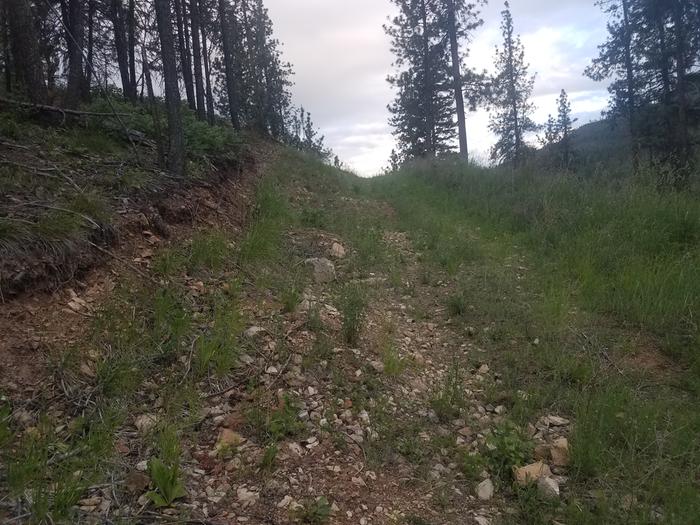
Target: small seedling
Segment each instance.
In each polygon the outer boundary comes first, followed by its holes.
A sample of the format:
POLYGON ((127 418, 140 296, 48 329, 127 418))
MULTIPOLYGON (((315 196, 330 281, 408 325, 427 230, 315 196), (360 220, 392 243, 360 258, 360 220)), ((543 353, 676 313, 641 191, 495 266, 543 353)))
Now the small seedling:
POLYGON ((158 507, 163 507, 170 506, 176 500, 186 496, 186 491, 179 474, 179 463, 167 465, 158 458, 153 458, 149 463, 149 472, 155 489, 147 493, 147 497, 158 507))
POLYGON ((331 514, 331 506, 326 497, 322 496, 303 507, 298 509, 293 512, 293 518, 297 521, 305 524, 314 525, 321 525, 328 522, 331 514))

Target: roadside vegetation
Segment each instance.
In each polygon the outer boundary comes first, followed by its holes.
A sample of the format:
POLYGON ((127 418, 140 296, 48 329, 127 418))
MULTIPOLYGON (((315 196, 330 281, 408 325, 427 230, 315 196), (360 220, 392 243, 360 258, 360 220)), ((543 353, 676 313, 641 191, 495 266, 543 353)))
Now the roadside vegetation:
MULTIPOLYGON (((547 523, 556 516, 568 523, 691 523, 700 519, 700 500, 697 496, 700 450, 693 436, 700 432, 700 420, 696 408, 700 387, 697 312, 700 307, 700 208, 693 194, 657 191, 653 186, 627 179, 609 180, 562 175, 543 175, 536 171, 488 170, 451 162, 412 163, 397 173, 371 181, 368 192, 387 201, 395 208, 399 227, 408 233, 426 266, 449 274, 452 291, 445 303, 446 311, 470 333, 475 325, 484 327, 478 338, 498 364, 504 380, 489 393, 495 402, 506 399, 512 419, 522 428, 551 410, 573 418, 571 484, 563 507, 546 505, 526 491, 514 494, 521 508, 516 523, 547 523)), ((432 401, 440 414, 449 389, 432 401)))

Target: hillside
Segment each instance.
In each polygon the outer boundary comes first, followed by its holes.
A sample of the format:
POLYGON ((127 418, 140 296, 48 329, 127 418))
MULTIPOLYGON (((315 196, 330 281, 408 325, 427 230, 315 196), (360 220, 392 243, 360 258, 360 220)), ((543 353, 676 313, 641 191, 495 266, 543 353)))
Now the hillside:
MULTIPOLYGON (((0 516, 8 522, 133 523, 514 523, 694 523, 700 515, 699 490, 697 328, 700 209, 690 195, 662 195, 640 185, 623 189, 567 179, 521 177, 452 164, 410 165, 398 173, 367 182, 283 146, 240 137, 234 150, 219 149, 191 160, 188 179, 173 180, 156 169, 131 173, 132 147, 100 126, 59 128, 30 125, 5 114, 5 128, 15 122, 13 139, 3 139, 8 201, 2 220, 27 226, 2 230, 1 268, 14 268, 20 260, 48 270, 21 281, 3 270, 3 282, 20 282, 0 306, 0 393, 0 516), (103 204, 88 208, 83 195, 103 204)), ((153 148, 143 143, 140 163, 155 162, 153 148)))

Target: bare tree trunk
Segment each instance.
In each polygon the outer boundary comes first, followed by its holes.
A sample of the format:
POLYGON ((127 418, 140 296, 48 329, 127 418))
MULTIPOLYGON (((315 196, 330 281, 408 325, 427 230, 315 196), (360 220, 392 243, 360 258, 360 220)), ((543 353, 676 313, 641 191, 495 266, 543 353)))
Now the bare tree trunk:
POLYGON ((174 0, 178 39, 178 46, 180 58, 180 63, 187 101, 190 109, 196 110, 196 105, 194 88, 190 55, 189 43, 186 37, 186 27, 187 23, 183 12, 184 0, 174 0))
POLYGON ((165 97, 167 113, 169 142, 167 166, 170 172, 175 175, 180 176, 184 174, 185 163, 184 150, 184 138, 181 114, 181 102, 178 81, 178 75, 173 32, 170 14, 170 0, 155 0, 156 17, 160 42, 163 67, 163 75, 165 86, 165 97))
POLYGON ((435 120, 433 110, 433 104, 432 89, 433 85, 432 62, 432 58, 430 55, 430 42, 428 34, 427 13, 427 8, 425 0, 421 0, 420 5, 420 15, 422 27, 423 63, 425 77, 423 89, 423 102, 425 106, 427 132, 426 137, 426 148, 430 156, 434 157, 436 153, 435 128, 435 120))
POLYGON ((83 69, 83 56, 84 34, 83 11, 83 4, 81 0, 68 0, 67 11, 67 19, 64 21, 66 25, 66 41, 68 52, 68 74, 65 104, 66 108, 76 108, 83 97, 84 84, 83 69))
POLYGON ((228 23, 227 10, 227 4, 226 0, 218 0, 219 12, 219 17, 221 25, 222 43, 224 58, 226 85, 231 123, 235 129, 240 129, 239 108, 239 100, 236 83, 233 54, 233 42, 235 38, 235 34, 236 24, 234 18, 228 23))
POLYGON ((127 16, 127 37, 129 69, 130 91, 129 98, 133 101, 137 101, 137 86, 135 50, 136 48, 136 28, 135 5, 135 0, 129 0, 127 16))
POLYGON ((7 10, 13 14, 9 18, 12 52, 17 71, 31 101, 35 103, 45 103, 48 96, 39 47, 39 40, 35 29, 33 15, 29 3, 25 0, 6 0, 7 10))
POLYGON ((135 89, 132 89, 129 69, 128 46, 124 18, 124 10, 120 0, 111 0, 110 9, 110 18, 112 22, 114 33, 114 41, 124 97, 135 102, 135 89))
POLYGON ((205 120, 206 116, 204 88, 202 73, 202 58, 200 42, 200 22, 199 9, 197 0, 190 0, 191 32, 192 42, 195 88, 197 109, 197 115, 200 120, 205 120))
POLYGON ((636 103, 636 92, 635 79, 632 55, 632 33, 629 18, 629 0, 622 0, 623 14, 623 20, 625 35, 624 53, 626 73, 627 95, 627 106, 630 131, 632 143, 632 154, 633 170, 636 175, 639 170, 639 143, 637 126, 636 103))
POLYGON ((91 89, 94 72, 93 70, 94 64, 94 19, 96 11, 96 0, 88 0, 88 19, 87 42, 87 64, 85 64, 84 83, 84 92, 86 99, 89 99, 91 95, 91 89))
POLYGON ((467 162, 469 158, 467 137, 465 107, 464 102, 463 85, 460 68, 459 45, 457 34, 457 24, 454 0, 448 0, 447 4, 448 14, 448 28, 450 44, 453 81, 458 123, 458 130, 460 153, 467 162))
POLYGON ((154 129, 156 136, 156 140, 158 160, 160 167, 165 169, 165 156, 163 144, 163 135, 161 125, 160 115, 157 102, 154 93, 152 79, 150 73, 150 68, 146 52, 145 45, 142 49, 142 65, 144 78, 144 82, 146 86, 150 108, 154 125, 154 129))
POLYGON ((677 125, 677 145, 676 149, 677 161, 683 180, 679 181, 681 185, 685 185, 691 156, 688 120, 687 74, 688 62, 686 55, 686 41, 687 37, 685 29, 684 9, 682 0, 675 0, 673 14, 676 37, 676 95, 678 108, 677 125))
POLYGON ((10 33, 8 20, 9 14, 8 6, 3 2, 0 6, 3 18, 2 22, 3 56, 5 83, 5 88, 8 94, 12 92, 12 62, 10 50, 10 33))
MULTIPOLYGON (((202 48, 205 77, 205 89, 207 112, 207 120, 211 126, 214 124, 215 113, 214 106, 214 101, 211 82, 211 69, 210 58, 207 41, 207 37, 205 20, 200 20, 200 25, 202 41, 202 48)), ((200 10, 200 18, 208 19, 208 14, 206 10, 206 5, 204 4, 204 0, 200 0, 199 4, 200 10)))

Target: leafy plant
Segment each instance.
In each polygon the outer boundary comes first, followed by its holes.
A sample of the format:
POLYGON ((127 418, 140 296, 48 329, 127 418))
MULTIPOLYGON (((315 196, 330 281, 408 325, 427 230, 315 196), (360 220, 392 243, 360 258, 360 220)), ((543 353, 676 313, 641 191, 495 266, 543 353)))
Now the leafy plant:
POLYGON ((187 495, 184 485, 180 479, 179 466, 178 462, 168 465, 156 457, 149 461, 149 471, 155 490, 147 492, 147 497, 158 507, 170 506, 176 500, 187 495))
POLYGON ((328 522, 331 515, 331 505, 325 496, 322 496, 293 512, 293 518, 300 522, 311 525, 320 525, 328 522))
POLYGON ((281 406, 274 409, 266 409, 258 407, 253 408, 247 412, 246 417, 248 422, 256 431, 269 439, 274 443, 284 438, 297 435, 305 428, 303 423, 298 417, 299 408, 296 402, 290 396, 285 394, 281 406))
POLYGON ((492 433, 487 440, 487 451, 486 455, 493 470, 499 477, 505 481, 511 481, 513 468, 521 466, 525 464, 532 454, 532 442, 525 437, 521 429, 511 421, 507 421, 494 428, 492 433))

